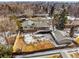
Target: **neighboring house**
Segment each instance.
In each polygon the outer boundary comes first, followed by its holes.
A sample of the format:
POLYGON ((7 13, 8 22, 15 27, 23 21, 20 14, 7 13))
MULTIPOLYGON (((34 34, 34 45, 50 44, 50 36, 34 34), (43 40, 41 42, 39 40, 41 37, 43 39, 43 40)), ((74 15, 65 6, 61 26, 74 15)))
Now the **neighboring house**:
POLYGON ((75 20, 79 20, 79 18, 77 18, 73 16, 67 16, 68 20, 73 20, 71 21, 75 20))
POLYGON ((48 17, 50 15, 48 14, 35 14, 32 16, 43 17, 48 17))
POLYGON ((68 19, 66 26, 67 27, 76 26, 74 27, 79 27, 79 20, 71 20, 73 21, 69 20, 68 19))
POLYGON ((70 31, 69 35, 70 34, 72 33, 75 38, 78 34, 79 36, 79 20, 68 20, 67 24, 65 24, 65 28, 66 28, 70 29, 69 33, 70 31))
POLYGON ((41 17, 37 17, 39 18, 32 18, 27 20, 23 22, 22 21, 22 25, 23 29, 34 28, 49 28, 50 27, 50 23, 51 21, 49 17, 47 18, 41 17))

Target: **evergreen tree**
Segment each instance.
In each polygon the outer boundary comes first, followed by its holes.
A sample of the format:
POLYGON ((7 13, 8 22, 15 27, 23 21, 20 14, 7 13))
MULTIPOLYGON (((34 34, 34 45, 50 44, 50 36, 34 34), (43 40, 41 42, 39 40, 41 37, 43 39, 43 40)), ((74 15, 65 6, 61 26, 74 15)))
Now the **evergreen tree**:
POLYGON ((65 28, 65 24, 67 20, 67 14, 68 14, 66 9, 64 5, 63 4, 62 9, 63 9, 61 13, 60 14, 59 20, 57 25, 57 29, 62 30, 65 28))

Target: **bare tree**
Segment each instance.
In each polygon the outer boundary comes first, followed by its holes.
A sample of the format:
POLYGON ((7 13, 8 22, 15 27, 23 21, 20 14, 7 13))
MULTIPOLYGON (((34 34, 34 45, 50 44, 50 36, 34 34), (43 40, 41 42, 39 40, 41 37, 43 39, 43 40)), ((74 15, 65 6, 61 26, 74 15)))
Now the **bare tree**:
POLYGON ((34 13, 32 9, 28 8, 29 9, 25 10, 25 14, 29 17, 33 16, 34 13))
POLYGON ((15 32, 17 28, 14 22, 9 20, 9 19, 4 20, 6 19, 2 20, 0 20, 0 36, 4 37, 7 43, 8 43, 7 34, 6 34, 8 31, 13 32, 15 32))

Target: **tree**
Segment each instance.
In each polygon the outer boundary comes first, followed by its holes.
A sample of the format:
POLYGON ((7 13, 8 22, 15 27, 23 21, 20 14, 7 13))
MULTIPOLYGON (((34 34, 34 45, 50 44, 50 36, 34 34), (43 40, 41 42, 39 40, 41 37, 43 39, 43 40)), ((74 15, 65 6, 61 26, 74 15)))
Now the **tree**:
POLYGON ((57 25, 59 20, 59 18, 60 16, 58 12, 56 12, 58 11, 54 12, 54 19, 53 17, 54 21, 54 25, 57 25))
POLYGON ((34 13, 32 9, 28 8, 28 9, 24 11, 26 15, 26 16, 30 17, 33 16, 34 13))
MULTIPOLYGON (((51 17, 51 19, 54 14, 55 6, 55 3, 51 8, 49 15, 51 17)), ((52 20, 52 25, 54 31, 54 19, 52 19, 52 20)))
POLYGON ((14 22, 13 22, 8 19, 4 20, 0 20, 0 36, 4 37, 7 43, 8 43, 7 34, 8 30, 10 32, 15 32, 17 28, 14 22))
POLYGON ((49 15, 51 17, 52 17, 54 12, 55 7, 55 3, 51 8, 49 15))
POLYGON ((73 37, 74 33, 74 29, 75 27, 73 25, 70 29, 70 34, 69 32, 70 37, 73 37))
POLYGON ((68 15, 67 10, 63 4, 62 7, 62 8, 59 19, 57 26, 57 29, 62 30, 65 28, 65 24, 67 20, 67 13, 68 15))
POLYGON ((12 46, 8 46, 2 45, 0 43, 0 58, 11 58, 12 56, 12 50, 13 52, 12 46))
POLYGON ((16 24, 17 27, 19 31, 23 31, 22 24, 21 23, 15 15, 11 16, 10 15, 10 20, 13 20, 16 24))

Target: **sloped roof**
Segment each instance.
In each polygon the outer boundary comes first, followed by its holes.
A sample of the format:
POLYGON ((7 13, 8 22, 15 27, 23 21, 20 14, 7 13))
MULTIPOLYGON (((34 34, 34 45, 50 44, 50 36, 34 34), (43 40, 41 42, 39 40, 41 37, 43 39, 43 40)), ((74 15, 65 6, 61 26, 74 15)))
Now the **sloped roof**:
POLYGON ((68 27, 75 26, 79 26, 79 20, 75 20, 73 21, 68 21, 67 25, 66 23, 65 26, 68 27))

